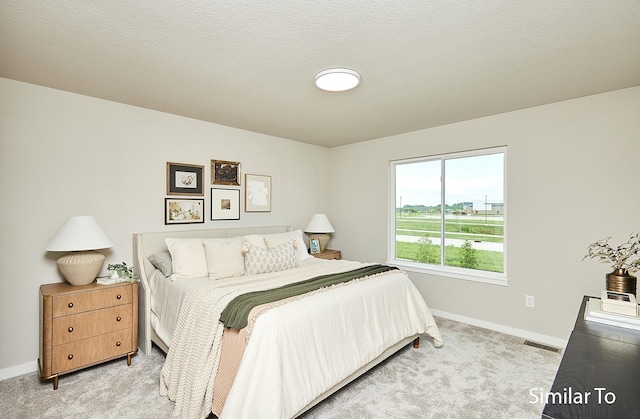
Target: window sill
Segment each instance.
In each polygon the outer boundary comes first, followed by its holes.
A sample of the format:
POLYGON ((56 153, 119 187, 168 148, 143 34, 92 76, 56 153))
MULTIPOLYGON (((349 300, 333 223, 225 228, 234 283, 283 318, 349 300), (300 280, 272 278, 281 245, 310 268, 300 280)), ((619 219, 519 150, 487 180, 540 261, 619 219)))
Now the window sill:
POLYGON ((502 286, 508 286, 508 280, 505 275, 496 273, 489 272, 483 273, 479 271, 474 271, 458 268, 425 267, 425 264, 413 263, 409 261, 394 260, 387 263, 406 271, 437 276, 464 280, 502 286))

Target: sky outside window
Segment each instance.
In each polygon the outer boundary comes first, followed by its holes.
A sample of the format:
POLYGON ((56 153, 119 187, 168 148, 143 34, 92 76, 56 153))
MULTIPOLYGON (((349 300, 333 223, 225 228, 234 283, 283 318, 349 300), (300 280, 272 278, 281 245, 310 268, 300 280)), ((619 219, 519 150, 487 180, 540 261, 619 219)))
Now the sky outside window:
MULTIPOLYGON (((493 154, 451 159, 445 161, 446 169, 446 191, 445 204, 452 205, 461 202, 488 201, 493 202, 503 202, 503 176, 504 154, 493 154)), ((441 167, 440 160, 401 164, 396 166, 396 207, 411 205, 439 206, 441 202, 441 192, 440 187, 441 167)))

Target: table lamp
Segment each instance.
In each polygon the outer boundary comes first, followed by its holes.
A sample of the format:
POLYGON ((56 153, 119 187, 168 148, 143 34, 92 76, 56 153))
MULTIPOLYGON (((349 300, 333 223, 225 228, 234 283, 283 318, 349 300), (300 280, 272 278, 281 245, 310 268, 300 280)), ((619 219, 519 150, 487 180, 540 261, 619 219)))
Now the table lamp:
POLYGON ((314 214, 304 231, 309 234, 309 239, 318 239, 320 247, 321 252, 325 250, 327 246, 330 239, 330 233, 334 233, 335 231, 328 218, 325 214, 314 214))
POLYGON ((71 216, 56 234, 46 248, 47 251, 60 251, 71 252, 64 255, 57 260, 57 266, 64 277, 71 285, 85 285, 94 281, 98 274, 106 256, 93 250, 109 248, 114 245, 92 216, 71 216))

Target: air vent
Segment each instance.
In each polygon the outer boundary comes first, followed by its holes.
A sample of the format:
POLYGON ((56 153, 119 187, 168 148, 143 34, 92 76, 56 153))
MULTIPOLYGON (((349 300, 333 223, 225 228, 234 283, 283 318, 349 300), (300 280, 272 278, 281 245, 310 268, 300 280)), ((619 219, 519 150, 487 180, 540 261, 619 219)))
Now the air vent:
POLYGON ((561 353, 561 349, 559 348, 554 347, 527 340, 525 340, 524 345, 525 345, 545 350, 557 353, 561 353))

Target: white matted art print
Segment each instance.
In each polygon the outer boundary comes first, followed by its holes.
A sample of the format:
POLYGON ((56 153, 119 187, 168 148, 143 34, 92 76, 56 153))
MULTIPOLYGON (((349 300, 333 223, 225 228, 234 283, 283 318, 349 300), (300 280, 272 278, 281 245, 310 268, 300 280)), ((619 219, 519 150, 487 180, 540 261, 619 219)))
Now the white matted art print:
POLYGON ((240 220, 240 189, 233 189, 211 188, 211 221, 222 220, 240 220))
POLYGON ((245 174, 245 212, 271 212, 271 176, 249 174, 245 174))

